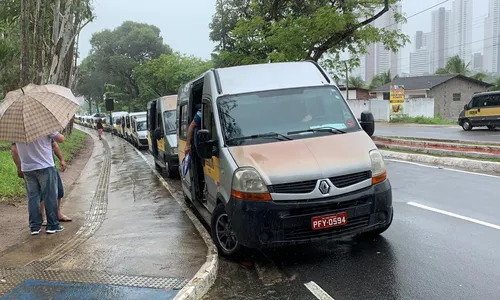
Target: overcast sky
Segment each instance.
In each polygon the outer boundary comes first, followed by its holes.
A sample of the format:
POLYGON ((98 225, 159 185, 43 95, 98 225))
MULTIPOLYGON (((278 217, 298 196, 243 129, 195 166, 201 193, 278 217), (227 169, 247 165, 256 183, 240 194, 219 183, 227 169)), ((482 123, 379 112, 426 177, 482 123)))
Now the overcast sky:
MULTIPOLYGON (((93 0, 97 18, 83 29, 80 36, 80 53, 83 59, 87 55, 90 49, 90 40, 92 33, 106 29, 114 29, 127 20, 152 24, 160 28, 165 43, 169 44, 174 50, 184 54, 193 55, 206 59, 210 58, 214 45, 209 39, 209 30, 208 25, 215 10, 215 0, 136 0, 132 1, 116 0, 93 0)), ((488 0, 474 0, 474 7, 472 23, 473 31, 473 41, 479 41, 472 44, 472 52, 482 52, 484 29, 484 19, 488 12, 488 0)), ((407 23, 403 25, 403 30, 413 41, 416 30, 427 32, 431 29, 431 10, 409 19, 407 23)), ((443 1, 444 0, 402 0, 402 8, 407 17, 443 1)), ((403 72, 408 72, 409 66, 409 54, 415 47, 410 44, 402 50, 401 65, 403 72)), ((440 6, 451 8, 452 0, 450 0, 440 6)))

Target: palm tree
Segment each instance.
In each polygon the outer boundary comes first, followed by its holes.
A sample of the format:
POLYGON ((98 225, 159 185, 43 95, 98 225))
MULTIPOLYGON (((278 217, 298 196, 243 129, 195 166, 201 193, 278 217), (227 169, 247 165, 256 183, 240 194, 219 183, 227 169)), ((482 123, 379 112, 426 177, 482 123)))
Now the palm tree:
POLYGON ((387 71, 380 74, 376 75, 373 77, 369 87, 372 89, 383 85, 391 82, 392 80, 392 78, 390 70, 387 70, 387 71))
POLYGON ((450 73, 455 74, 467 75, 470 71, 470 62, 466 64, 458 55, 452 57, 447 61, 446 68, 450 73))
POLYGON ((356 77, 350 77, 349 80, 349 87, 360 88, 365 88, 366 86, 366 84, 363 79, 359 76, 354 76, 356 77))

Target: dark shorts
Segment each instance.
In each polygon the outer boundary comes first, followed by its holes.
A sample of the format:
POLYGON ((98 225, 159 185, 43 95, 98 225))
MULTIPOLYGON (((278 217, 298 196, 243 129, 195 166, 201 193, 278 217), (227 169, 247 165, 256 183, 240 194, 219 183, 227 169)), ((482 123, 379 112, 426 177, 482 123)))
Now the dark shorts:
POLYGON ((64 196, 64 189, 62 180, 59 173, 60 172, 56 172, 57 176, 57 192, 58 194, 57 199, 62 199, 64 196))

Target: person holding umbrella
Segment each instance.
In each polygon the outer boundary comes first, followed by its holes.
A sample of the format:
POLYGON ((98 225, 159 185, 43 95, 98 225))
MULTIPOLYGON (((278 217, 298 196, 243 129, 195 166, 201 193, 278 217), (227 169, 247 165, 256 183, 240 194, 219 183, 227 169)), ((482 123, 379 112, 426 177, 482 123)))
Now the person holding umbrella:
POLYGON ((14 160, 18 162, 18 175, 24 178, 27 194, 30 231, 32 235, 37 235, 41 232, 42 220, 40 202, 44 200, 47 219, 46 233, 53 234, 61 231, 65 228, 59 224, 57 198, 57 171, 55 167, 52 144, 53 141, 60 143, 64 142, 65 138, 60 132, 69 122, 81 104, 69 89, 55 85, 48 85, 42 86, 30 84, 19 90, 9 92, 0 106, 0 141, 5 141, 15 143, 17 151, 12 153, 14 160))

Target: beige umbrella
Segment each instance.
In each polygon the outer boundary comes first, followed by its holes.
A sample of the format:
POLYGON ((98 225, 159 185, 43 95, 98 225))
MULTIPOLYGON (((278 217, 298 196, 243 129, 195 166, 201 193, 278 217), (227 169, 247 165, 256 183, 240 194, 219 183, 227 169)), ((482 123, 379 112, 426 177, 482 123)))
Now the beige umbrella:
POLYGON ((59 131, 66 127, 82 103, 74 96, 70 89, 56 85, 39 85, 29 84, 21 89, 9 92, 0 106, 0 141, 15 142, 32 142, 43 136, 59 131))

